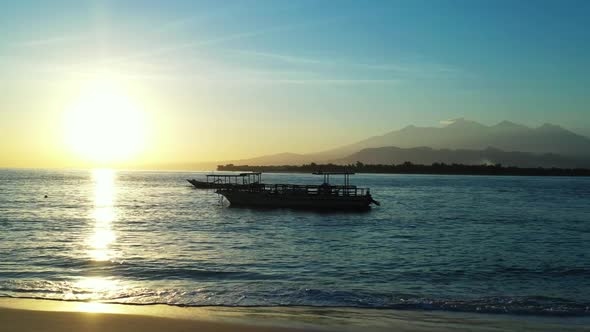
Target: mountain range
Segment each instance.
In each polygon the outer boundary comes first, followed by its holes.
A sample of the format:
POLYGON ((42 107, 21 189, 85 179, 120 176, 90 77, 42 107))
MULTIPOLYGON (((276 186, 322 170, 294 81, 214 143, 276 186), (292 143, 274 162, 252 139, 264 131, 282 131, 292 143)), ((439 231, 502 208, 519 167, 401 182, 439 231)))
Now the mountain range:
POLYGON ((311 162, 320 163, 330 162, 339 164, 360 161, 364 163, 396 164, 408 161, 415 163, 428 164, 435 162, 470 164, 499 163, 509 166, 532 167, 590 167, 590 139, 556 125, 548 124, 533 128, 507 121, 503 121, 495 125, 488 126, 461 118, 449 121, 444 127, 418 127, 413 125, 378 136, 374 136, 358 142, 329 150, 307 154, 282 153, 247 159, 218 162, 217 164, 256 165, 298 165, 311 162))
POLYGON ((503 121, 493 126, 489 126, 460 118, 462 119, 451 120, 445 127, 418 127, 411 125, 399 130, 393 131, 383 135, 371 137, 356 143, 320 153, 320 155, 337 156, 344 156, 368 148, 392 146, 403 148, 428 147, 440 149, 468 149, 479 150, 491 147, 505 151, 513 151, 537 153, 553 153, 568 156, 585 156, 590 155, 590 139, 572 132, 556 125, 548 124, 533 128, 507 121, 503 121))
POLYGON ((493 148, 488 148, 481 150, 472 150, 460 149, 456 150, 444 149, 433 149, 428 147, 408 148, 407 149, 395 147, 383 147, 379 148, 367 148, 339 160, 333 162, 337 164, 349 164, 360 161, 366 164, 399 164, 409 161, 415 164, 420 164, 429 165, 435 163, 474 165, 491 164, 501 164, 507 166, 514 166, 530 168, 541 167, 552 168, 550 167, 565 168, 590 168, 590 158, 564 156, 550 153, 542 154, 537 154, 525 152, 508 152, 493 148))

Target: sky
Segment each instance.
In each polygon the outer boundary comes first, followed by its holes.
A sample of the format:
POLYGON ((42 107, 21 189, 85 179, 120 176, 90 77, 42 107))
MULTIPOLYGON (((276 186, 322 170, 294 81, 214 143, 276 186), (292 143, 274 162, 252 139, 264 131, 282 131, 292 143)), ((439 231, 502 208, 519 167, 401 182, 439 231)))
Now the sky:
POLYGON ((24 1, 1 4, 0 17, 0 167, 56 167, 135 166, 159 164, 237 159, 282 152, 304 153, 325 150, 410 125, 439 126, 441 121, 461 117, 491 125, 506 119, 534 127, 549 122, 590 134, 589 102, 590 56, 589 1, 433 1, 138 1, 55 1, 48 2, 24 1))

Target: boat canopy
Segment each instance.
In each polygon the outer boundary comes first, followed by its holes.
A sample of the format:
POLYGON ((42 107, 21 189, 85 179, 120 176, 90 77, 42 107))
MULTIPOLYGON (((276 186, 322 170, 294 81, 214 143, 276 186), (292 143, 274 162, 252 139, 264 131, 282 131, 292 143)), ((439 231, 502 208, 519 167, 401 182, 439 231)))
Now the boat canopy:
POLYGON ((207 182, 215 183, 232 184, 252 184, 261 182, 261 172, 247 172, 249 173, 229 174, 207 174, 206 176, 207 182))
POLYGON ((343 175, 344 177, 344 185, 345 187, 349 186, 350 181, 349 180, 349 176, 354 174, 356 173, 347 171, 335 172, 328 172, 318 171, 311 174, 318 175, 322 175, 323 177, 323 181, 325 184, 329 184, 330 175, 343 175))

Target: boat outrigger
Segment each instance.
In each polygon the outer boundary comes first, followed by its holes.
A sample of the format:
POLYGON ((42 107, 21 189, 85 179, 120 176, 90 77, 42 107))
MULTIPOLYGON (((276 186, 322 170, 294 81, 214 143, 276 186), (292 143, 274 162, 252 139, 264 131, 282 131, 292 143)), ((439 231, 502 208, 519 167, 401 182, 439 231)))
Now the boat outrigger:
POLYGON ((239 186, 248 186, 252 185, 259 184, 261 180, 261 172, 247 172, 249 173, 231 174, 207 174, 205 180, 206 181, 201 181, 193 179, 187 179, 188 182, 192 184, 195 188, 200 189, 214 189, 227 188, 239 186))
POLYGON ((381 205, 371 197, 369 188, 359 188, 349 184, 349 176, 355 174, 351 172, 316 172, 315 175, 322 175, 324 182, 320 185, 271 184, 256 183, 240 186, 226 186, 220 188, 215 192, 222 195, 230 202, 231 206, 236 206, 270 208, 296 208, 319 209, 348 210, 361 210, 368 209, 371 204, 381 205), (330 185, 329 180, 331 175, 344 175, 344 185, 330 185))

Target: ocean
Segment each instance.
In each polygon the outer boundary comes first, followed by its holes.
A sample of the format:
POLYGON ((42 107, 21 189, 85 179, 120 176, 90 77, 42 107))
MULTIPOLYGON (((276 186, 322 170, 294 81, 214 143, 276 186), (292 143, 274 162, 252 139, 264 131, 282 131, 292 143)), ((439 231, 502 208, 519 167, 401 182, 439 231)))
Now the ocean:
MULTIPOLYGON (((193 189, 185 179, 203 177, 205 173, 150 171, 1 169, 0 180, 0 296, 8 297, 90 301, 129 304, 164 304, 180 306, 221 306, 225 307, 298 306, 450 311, 549 316, 590 316, 590 178, 550 177, 391 175, 358 174, 350 178, 354 185, 371 188, 372 196, 382 204, 366 212, 348 213, 232 208, 213 191, 193 189)), ((320 183, 321 177, 300 174, 263 174, 264 183, 320 183)))

